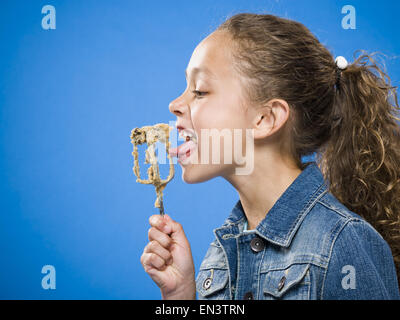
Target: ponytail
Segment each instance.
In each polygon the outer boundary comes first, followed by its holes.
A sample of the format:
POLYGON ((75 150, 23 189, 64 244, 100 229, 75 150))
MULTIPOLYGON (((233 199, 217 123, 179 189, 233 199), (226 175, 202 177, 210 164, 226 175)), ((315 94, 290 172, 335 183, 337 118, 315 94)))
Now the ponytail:
POLYGON ((332 124, 331 131, 331 137, 317 157, 319 163, 324 176, 330 183, 330 191, 349 209, 365 218, 383 237, 391 248, 397 270, 398 280, 400 279, 400 148, 399 105, 397 99, 396 87, 391 86, 389 76, 378 66, 372 55, 363 53, 341 73, 335 94, 331 117, 332 124))

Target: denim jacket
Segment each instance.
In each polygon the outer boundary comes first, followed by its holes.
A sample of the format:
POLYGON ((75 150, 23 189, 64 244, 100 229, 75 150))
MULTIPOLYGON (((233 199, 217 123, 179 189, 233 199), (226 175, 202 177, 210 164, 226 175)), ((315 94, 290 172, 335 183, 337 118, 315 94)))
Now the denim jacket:
POLYGON ((199 299, 301 299, 305 300, 330 299, 400 299, 395 267, 390 248, 385 240, 371 225, 358 215, 352 212, 337 200, 328 190, 322 174, 315 161, 309 162, 306 167, 281 196, 257 227, 253 230, 243 231, 246 220, 240 199, 236 204, 223 226, 214 230, 216 239, 212 242, 200 267, 196 280, 197 295, 199 299))

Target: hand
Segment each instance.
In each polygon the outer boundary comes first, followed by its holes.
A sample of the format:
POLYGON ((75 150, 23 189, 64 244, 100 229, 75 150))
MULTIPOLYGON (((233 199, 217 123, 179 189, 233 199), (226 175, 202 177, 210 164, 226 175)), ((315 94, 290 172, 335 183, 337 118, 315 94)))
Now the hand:
POLYGON ((150 276, 160 289, 163 299, 175 299, 179 300, 188 299, 195 299, 196 295, 195 282, 195 273, 192 255, 189 243, 180 224, 174 221, 167 215, 152 215, 149 220, 151 227, 148 232, 149 242, 145 248, 141 258, 141 262, 145 270, 150 276))

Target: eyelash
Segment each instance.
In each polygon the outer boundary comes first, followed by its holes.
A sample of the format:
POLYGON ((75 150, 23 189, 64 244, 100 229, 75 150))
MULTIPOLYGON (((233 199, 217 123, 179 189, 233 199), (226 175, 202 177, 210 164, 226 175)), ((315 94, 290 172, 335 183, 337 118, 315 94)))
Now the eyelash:
POLYGON ((205 96, 208 92, 198 91, 200 90, 193 90, 192 92, 195 96, 197 98, 201 98, 205 96))

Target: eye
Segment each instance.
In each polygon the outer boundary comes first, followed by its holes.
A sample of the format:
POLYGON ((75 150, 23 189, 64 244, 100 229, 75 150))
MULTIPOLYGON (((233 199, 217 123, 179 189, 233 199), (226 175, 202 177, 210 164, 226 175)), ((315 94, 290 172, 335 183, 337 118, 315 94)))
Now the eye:
POLYGON ((208 92, 201 91, 197 90, 193 90, 192 92, 195 96, 197 98, 201 98, 205 96, 208 92))

